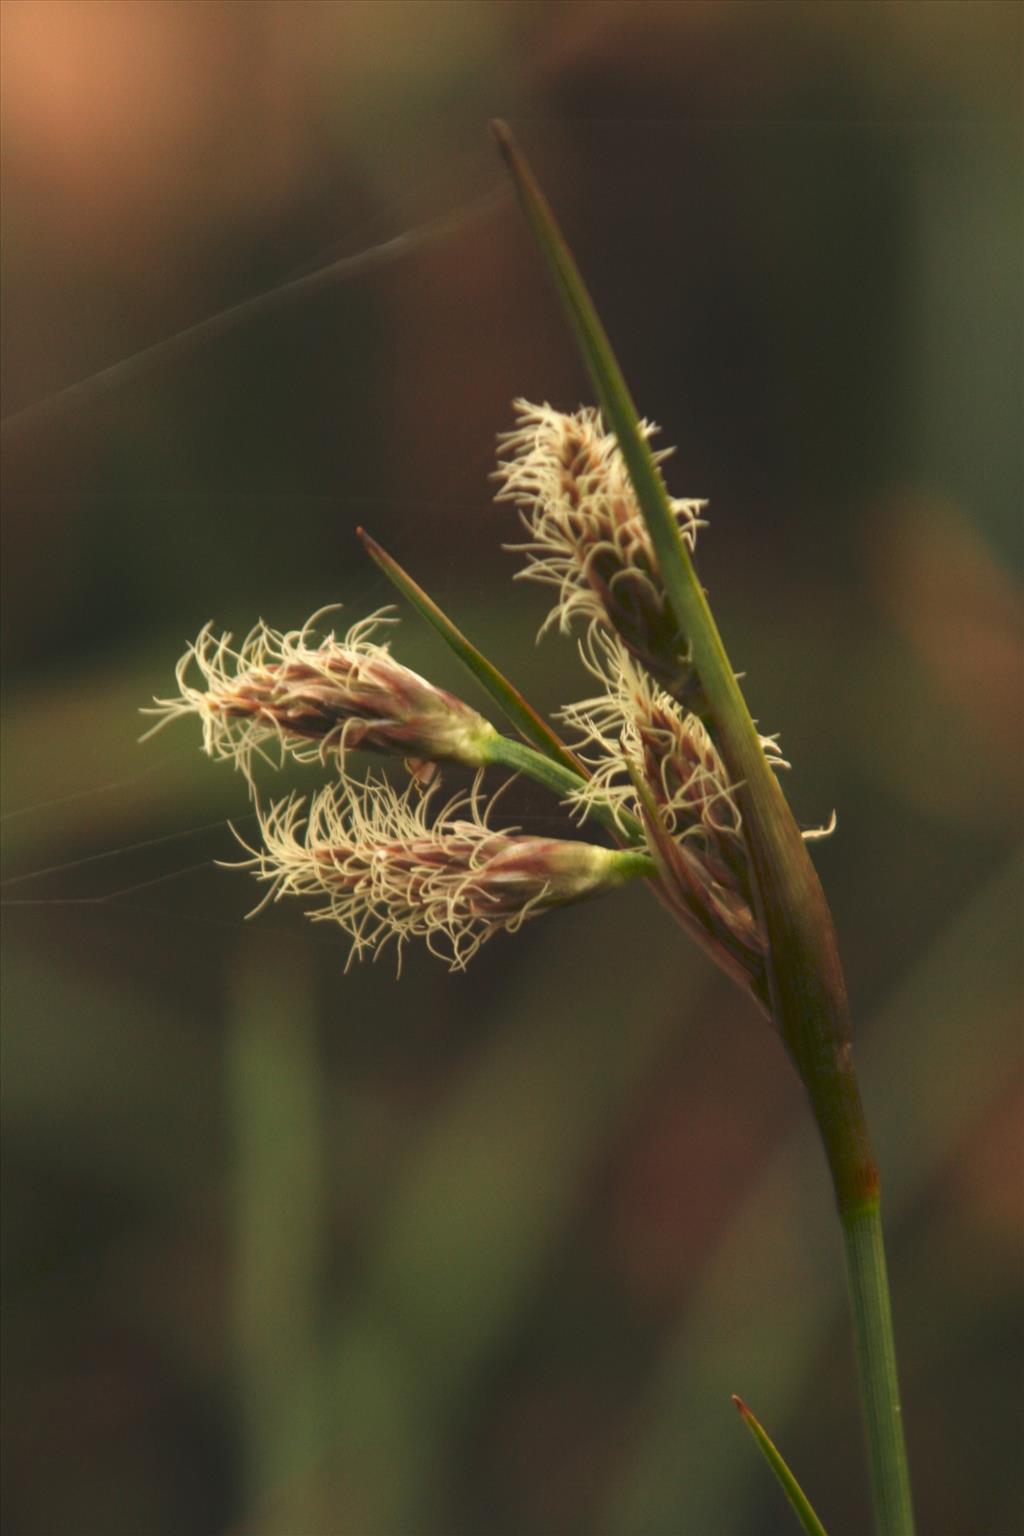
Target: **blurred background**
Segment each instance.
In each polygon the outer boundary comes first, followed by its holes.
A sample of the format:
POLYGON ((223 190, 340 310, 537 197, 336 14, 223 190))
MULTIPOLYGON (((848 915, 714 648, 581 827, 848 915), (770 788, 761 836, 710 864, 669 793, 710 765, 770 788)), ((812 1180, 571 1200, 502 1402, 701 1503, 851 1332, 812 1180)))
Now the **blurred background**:
MULTIPOLYGON (((390 599, 353 535, 367 525, 545 711, 590 690, 567 641, 534 642, 546 594, 513 581, 514 514, 491 504, 494 443, 518 394, 574 409, 588 388, 484 129, 491 115, 508 118, 563 220, 643 411, 663 424, 674 493, 711 499, 698 565, 756 714, 796 766, 785 782, 802 823, 840 822, 815 854, 836 914, 856 1016, 858 1061, 883 1172, 907 1425, 922 1531, 947 1536, 1021 1529, 1022 1222, 1020 968, 1021 8, 1002 4, 322 3, 11 0, 3 7, 4 415, 11 415, 211 314, 335 258, 386 245, 354 274, 116 386, 61 399, 13 424, 4 454, 4 1499, 10 1536, 258 1533, 262 1536, 759 1536, 790 1529, 788 1514, 728 1401, 741 1392, 779 1440, 833 1536, 870 1529, 837 1225, 801 1090, 771 1032, 641 891, 554 915, 488 947, 462 977, 421 953, 344 974, 344 943, 283 905, 243 923, 257 893, 246 876, 215 867, 250 824, 242 779, 201 757, 189 720, 140 747, 138 706, 171 689, 173 663, 206 619, 243 634, 259 615, 285 629, 332 601, 354 620, 390 599)), ((481 703, 442 646, 407 615, 394 642, 401 659, 481 703)), ((517 786, 509 814, 534 831, 564 827, 558 806, 517 786)))

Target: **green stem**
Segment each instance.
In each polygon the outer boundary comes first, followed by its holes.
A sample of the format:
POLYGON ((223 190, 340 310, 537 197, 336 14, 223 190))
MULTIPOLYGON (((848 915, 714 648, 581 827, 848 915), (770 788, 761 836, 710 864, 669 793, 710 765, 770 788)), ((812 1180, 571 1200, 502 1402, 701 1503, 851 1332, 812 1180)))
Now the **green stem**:
POLYGON ((612 426, 654 548, 660 575, 710 708, 717 741, 734 785, 754 874, 755 899, 768 941, 767 969, 773 1017, 807 1089, 822 1136, 839 1207, 877 1195, 878 1180, 851 1058, 848 1004, 831 913, 805 845, 764 751, 668 500, 666 488, 618 361, 581 275, 541 189, 507 127, 497 122, 492 126, 528 220, 546 258, 558 294, 595 388, 605 421, 612 426))
POLYGON ((898 1383, 890 1299, 879 1202, 876 1197, 841 1212, 847 1272, 876 1523, 879 1536, 913 1536, 914 1527, 909 1476, 898 1383))
POLYGON ((636 879, 654 880, 658 878, 658 868, 651 855, 640 849, 609 850, 610 857, 618 882, 624 884, 636 879))
POLYGON ((651 539, 661 578, 708 703, 718 743, 736 790, 754 874, 754 893, 768 944, 767 966, 772 1015, 807 1090, 824 1145, 848 1248, 862 1384, 879 1536, 903 1536, 912 1529, 905 1454, 898 1414, 890 1309, 877 1209, 879 1184, 851 1054, 849 1009, 832 916, 806 847, 765 754, 671 508, 662 478, 608 337, 550 207, 506 125, 492 125, 528 221, 546 258, 557 292, 593 382, 605 421, 612 426, 651 539))
MULTIPOLYGON (((480 746, 487 762, 523 773, 559 796, 563 800, 585 788, 588 781, 577 773, 522 742, 498 735, 484 739, 480 746)), ((611 806, 594 801, 589 812, 613 833, 620 834, 624 833, 638 843, 644 843, 644 831, 638 820, 629 813, 620 811, 617 818, 611 806)))

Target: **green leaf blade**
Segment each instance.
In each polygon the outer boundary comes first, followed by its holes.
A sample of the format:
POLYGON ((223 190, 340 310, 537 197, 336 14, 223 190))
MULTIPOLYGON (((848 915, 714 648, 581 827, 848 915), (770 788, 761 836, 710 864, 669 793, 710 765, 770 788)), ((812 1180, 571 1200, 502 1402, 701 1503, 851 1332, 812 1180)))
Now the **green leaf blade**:
POLYGON ((841 1209, 855 1208, 878 1193, 878 1175, 869 1147, 859 1092, 850 1061, 848 1003, 831 913, 806 847, 766 755, 671 509, 668 496, 610 341, 550 207, 507 126, 497 122, 491 126, 529 224, 546 261, 607 422, 614 431, 650 537, 668 598, 684 635, 713 720, 716 739, 734 785, 754 874, 754 894, 769 943, 768 972, 773 1017, 812 1098, 841 1209))
MULTIPOLYGON (((361 527, 356 531, 368 554, 397 589, 442 638, 525 739, 523 743, 497 734, 481 745, 488 762, 516 773, 524 773, 565 800, 583 788, 590 777, 588 769, 562 742, 510 681, 487 659, 397 561, 361 527)), ((643 828, 636 819, 596 800, 589 812, 616 836, 624 835, 635 843, 644 844, 643 828)), ((648 873, 655 876, 653 865, 648 873)))
POLYGON ((586 769, 512 683, 489 661, 407 571, 362 528, 357 528, 357 534, 370 557, 419 614, 440 636, 524 739, 552 761, 560 764, 578 779, 586 779, 589 775, 586 769))
POLYGON ((824 1528, 798 1482, 779 1451, 757 1418, 742 1400, 734 1394, 732 1400, 781 1487, 806 1536, 827 1536, 824 1528))
MULTIPOLYGON (((493 129, 522 206, 548 266, 608 424, 612 427, 651 539, 663 584, 706 699, 717 743, 733 783, 751 863, 758 916, 768 941, 767 968, 772 1016, 808 1092, 826 1154, 844 1230, 870 1218, 877 1227, 879 1183, 852 1058, 849 1007, 833 921, 824 892, 788 804, 771 769, 674 517, 658 468, 641 431, 638 415, 609 341, 557 222, 506 125, 497 123, 493 129)), ((892 1334, 888 1288, 881 1270, 865 1305, 853 1312, 863 1360, 862 1400, 869 1441, 876 1520, 879 1532, 910 1536, 913 1530, 910 1484, 892 1349, 875 1347, 892 1334)))
MULTIPOLYGON (((767 760, 670 505, 668 494, 617 358, 573 256, 544 195, 506 125, 491 125, 528 221, 543 254, 595 390, 603 416, 614 431, 657 557, 659 571, 677 621, 692 647, 693 659, 709 702, 732 776, 757 799, 762 818, 770 815, 784 824, 793 821, 767 760)), ((793 822, 793 831, 803 851, 802 840, 793 822)))

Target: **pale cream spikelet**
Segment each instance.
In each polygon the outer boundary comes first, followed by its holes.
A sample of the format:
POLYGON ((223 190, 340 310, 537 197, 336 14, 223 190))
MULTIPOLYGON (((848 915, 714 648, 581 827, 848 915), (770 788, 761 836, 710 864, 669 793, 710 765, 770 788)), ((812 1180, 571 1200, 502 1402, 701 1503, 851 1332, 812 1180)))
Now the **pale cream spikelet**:
POLYGON ((435 790, 420 795, 411 784, 401 793, 383 778, 358 784, 344 777, 317 793, 307 808, 302 797, 292 796, 259 813, 262 846, 250 849, 245 866, 271 887, 260 906, 290 894, 321 902, 306 914, 313 920, 336 922, 351 940, 349 963, 366 955, 375 956, 393 941, 400 957, 406 940, 420 938, 454 970, 462 970, 484 942, 500 931, 512 932, 545 909, 598 894, 651 869, 638 868, 637 855, 572 841, 533 837, 490 827, 479 797, 479 778, 471 791, 449 801, 432 819, 428 811, 435 790))
POLYGON ((482 764, 482 745, 496 734, 494 727, 468 705, 394 660, 385 644, 370 639, 380 626, 394 621, 384 609, 354 625, 340 640, 331 632, 315 637, 316 614, 299 630, 281 633, 260 622, 236 650, 229 635, 216 636, 207 624, 176 665, 177 696, 157 700, 147 712, 160 717, 150 734, 180 715, 197 714, 202 724, 204 751, 211 757, 233 761, 251 779, 253 753, 267 758, 266 744, 277 742, 282 761, 286 751, 301 761, 325 761, 332 752, 342 759, 348 747, 400 755, 416 770, 425 762, 456 762, 476 768, 482 764))
MULTIPOLYGON (((556 623, 566 633, 575 617, 599 621, 619 634, 629 649, 666 688, 679 693, 688 683, 687 652, 659 576, 651 543, 616 438, 604 428, 598 409, 585 407, 570 415, 520 399, 514 402, 518 420, 514 430, 499 437, 498 500, 515 503, 529 540, 509 547, 526 554, 526 565, 517 576, 555 587, 558 598, 541 632, 556 623)), ((705 502, 698 500, 669 500, 684 541, 693 549, 705 502)), ((640 430, 650 439, 659 429, 644 421, 640 430)), ((660 463, 673 451, 668 448, 653 455, 660 463)))
MULTIPOLYGON (((579 749, 593 776, 572 802, 584 817, 595 802, 610 805, 618 817, 635 816, 647 823, 649 817, 633 780, 642 783, 663 835, 652 849, 663 866, 663 877, 725 947, 761 961, 766 944, 756 919, 741 813, 724 763, 704 723, 664 692, 615 638, 594 625, 581 648, 582 660, 602 685, 602 693, 562 709, 560 718, 580 733, 579 749)), ((786 767, 774 739, 761 737, 762 745, 773 767, 786 767)))

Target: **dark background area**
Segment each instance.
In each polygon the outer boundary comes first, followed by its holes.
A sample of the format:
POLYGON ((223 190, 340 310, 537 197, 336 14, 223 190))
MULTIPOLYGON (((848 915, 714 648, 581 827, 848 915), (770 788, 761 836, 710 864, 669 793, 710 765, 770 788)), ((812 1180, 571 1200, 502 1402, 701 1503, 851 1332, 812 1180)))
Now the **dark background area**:
MULTIPOLYGON (((249 811, 242 779, 201 757, 191 720, 138 747, 139 706, 171 689, 173 663, 205 620, 243 634, 259 615, 285 629, 332 601, 354 620, 391 599, 353 535, 365 523, 545 711, 592 691, 567 641, 534 642, 546 596, 512 579, 514 514, 491 504, 494 443, 519 395, 574 409, 588 387, 484 128, 508 118, 565 225, 643 412, 662 423, 672 491, 711 500, 698 567, 762 728, 780 731, 800 822, 840 821, 815 855, 836 914, 856 1019, 858 1060, 883 1172, 907 1425, 922 1532, 998 1536, 1021 1528, 1020 546, 1022 9, 1016 4, 99 3, 11 0, 3 7, 4 413, 8 415, 296 273, 429 224, 400 254, 129 381, 27 421, 4 450, 4 1499, 10 1536, 175 1536, 184 1531, 346 1536, 768 1536, 789 1519, 728 1398, 741 1392, 780 1442, 833 1536, 860 1536, 869 1520, 837 1224, 800 1089, 772 1033, 639 890, 553 915, 487 947, 462 977, 421 953, 344 973, 344 942, 282 904, 243 924, 257 893, 245 875, 219 869, 249 811)), ((393 644, 400 659, 481 703, 442 647, 407 614, 393 644)), ((567 827, 558 805, 517 787, 510 810, 530 830, 567 827)))

